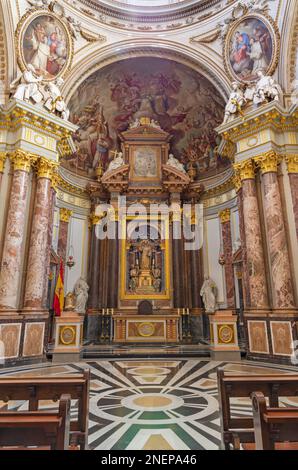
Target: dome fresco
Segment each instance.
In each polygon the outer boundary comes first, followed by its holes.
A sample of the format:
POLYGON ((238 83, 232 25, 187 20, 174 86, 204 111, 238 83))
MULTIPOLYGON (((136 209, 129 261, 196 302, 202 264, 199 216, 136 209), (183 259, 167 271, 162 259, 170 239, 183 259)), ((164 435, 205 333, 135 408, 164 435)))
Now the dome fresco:
POLYGON ((77 152, 63 162, 64 166, 78 174, 91 177, 95 175, 95 163, 98 159, 98 151, 104 169, 111 158, 111 151, 119 148, 119 133, 125 131, 136 118, 148 117, 158 122, 161 128, 172 135, 171 150, 184 165, 196 153, 198 161, 199 176, 204 177, 218 173, 229 165, 229 161, 216 156, 215 149, 219 142, 214 129, 223 121, 224 107, 224 100, 209 81, 199 73, 184 65, 171 60, 155 58, 138 58, 125 60, 107 66, 88 77, 77 89, 70 100, 71 121, 80 127, 74 138, 77 152))

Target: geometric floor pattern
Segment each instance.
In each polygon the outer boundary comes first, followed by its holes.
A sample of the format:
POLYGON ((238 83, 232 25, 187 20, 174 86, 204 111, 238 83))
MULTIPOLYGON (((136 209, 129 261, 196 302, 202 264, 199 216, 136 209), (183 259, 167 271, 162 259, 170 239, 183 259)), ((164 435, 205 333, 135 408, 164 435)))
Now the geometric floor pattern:
MULTIPOLYGON (((27 371, 13 372, 12 375, 43 374, 59 375, 90 368, 91 374, 89 429, 89 449, 106 450, 215 450, 220 448, 220 433, 219 410, 217 395, 216 371, 219 366, 238 373, 259 373, 263 375, 272 372, 272 368, 246 365, 242 363, 222 363, 213 361, 193 359, 161 360, 109 360, 91 361, 59 366, 40 367, 27 371)), ((238 399, 231 403, 234 416, 251 416, 250 400, 238 399)), ((16 402, 8 404, 10 409, 26 409, 26 402, 16 402)), ((46 409, 57 407, 53 402, 43 402, 42 407, 46 409)), ((292 401, 287 400, 287 405, 297 406, 297 398, 292 401)), ((72 417, 76 414, 75 402, 72 404, 72 417)), ((288 369, 278 372, 291 373, 288 369)))

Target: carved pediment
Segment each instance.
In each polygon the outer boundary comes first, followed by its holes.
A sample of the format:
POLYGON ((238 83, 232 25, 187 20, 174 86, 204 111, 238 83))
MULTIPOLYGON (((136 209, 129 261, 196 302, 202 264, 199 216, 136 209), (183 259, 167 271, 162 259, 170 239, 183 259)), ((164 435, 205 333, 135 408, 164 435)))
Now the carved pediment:
POLYGON ((181 171, 176 168, 166 164, 162 166, 163 182, 163 186, 170 192, 180 192, 185 191, 188 187, 191 181, 189 175, 181 171))
POLYGON ((117 191, 122 192, 126 190, 128 185, 128 180, 129 166, 130 165, 126 164, 114 170, 108 171, 101 177, 101 182, 104 188, 110 192, 117 191))
POLYGON ((140 126, 133 128, 128 129, 128 130, 121 133, 121 140, 124 141, 145 140, 153 140, 164 141, 168 142, 171 138, 171 135, 158 127, 154 127, 150 125, 140 125, 140 126))

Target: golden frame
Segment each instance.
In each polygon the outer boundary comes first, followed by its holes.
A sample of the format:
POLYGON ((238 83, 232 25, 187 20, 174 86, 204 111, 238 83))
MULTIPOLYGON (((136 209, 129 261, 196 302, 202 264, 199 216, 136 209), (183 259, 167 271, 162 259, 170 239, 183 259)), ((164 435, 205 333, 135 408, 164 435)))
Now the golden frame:
POLYGON ((40 9, 35 11, 30 10, 23 16, 18 24, 15 34, 17 46, 17 58, 18 64, 22 72, 25 71, 28 64, 26 63, 23 50, 23 41, 25 33, 27 29, 33 21, 39 17, 47 16, 55 19, 59 24, 64 31, 67 43, 66 45, 67 49, 67 58, 65 63, 62 69, 55 77, 51 78, 45 78, 44 81, 53 81, 68 74, 71 68, 73 60, 74 52, 74 40, 70 30, 69 26, 65 20, 60 16, 53 12, 49 10, 42 10, 40 9))
MULTIPOLYGON (((170 252, 169 229, 169 222, 167 216, 159 215, 153 215, 149 214, 146 220, 146 215, 144 215, 144 221, 147 220, 147 222, 155 220, 156 221, 160 221, 164 223, 164 229, 165 237, 164 241, 165 253, 165 290, 159 294, 158 293, 152 294, 132 294, 126 291, 126 286, 127 282, 126 275, 126 242, 127 244, 126 233, 127 221, 135 220, 135 216, 126 216, 121 219, 120 228, 121 238, 120 242, 121 246, 120 251, 120 300, 170 300, 170 283, 171 285, 170 276, 170 252)), ((136 220, 140 221, 140 215, 136 220)))
POLYGON ((272 58, 270 63, 266 71, 266 75, 271 75, 275 70, 278 64, 280 53, 280 35, 278 27, 274 20, 268 15, 264 13, 263 14, 253 13, 254 14, 247 13, 236 20, 232 23, 226 35, 223 48, 223 52, 224 66, 227 73, 231 80, 240 82, 244 84, 254 83, 257 80, 244 80, 239 77, 235 73, 232 69, 230 61, 230 45, 232 37, 235 32, 239 27, 242 22, 251 19, 257 19, 263 22, 268 29, 270 33, 272 41, 272 58))
POLYGON ((160 182, 161 178, 161 150, 160 145, 157 145, 145 143, 143 144, 131 144, 129 152, 130 174, 130 178, 132 182, 160 182), (156 165, 156 176, 140 176, 135 174, 136 152, 142 148, 147 148, 154 149, 155 153, 156 165))

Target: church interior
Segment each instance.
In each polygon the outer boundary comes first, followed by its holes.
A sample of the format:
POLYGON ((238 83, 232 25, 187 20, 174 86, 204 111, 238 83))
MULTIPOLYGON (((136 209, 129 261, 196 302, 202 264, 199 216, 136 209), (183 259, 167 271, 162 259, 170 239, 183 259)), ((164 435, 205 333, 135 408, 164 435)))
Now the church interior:
POLYGON ((209 450, 298 450, 298 1, 289 0, 0 0, 0 450, 196 451, 209 450))

